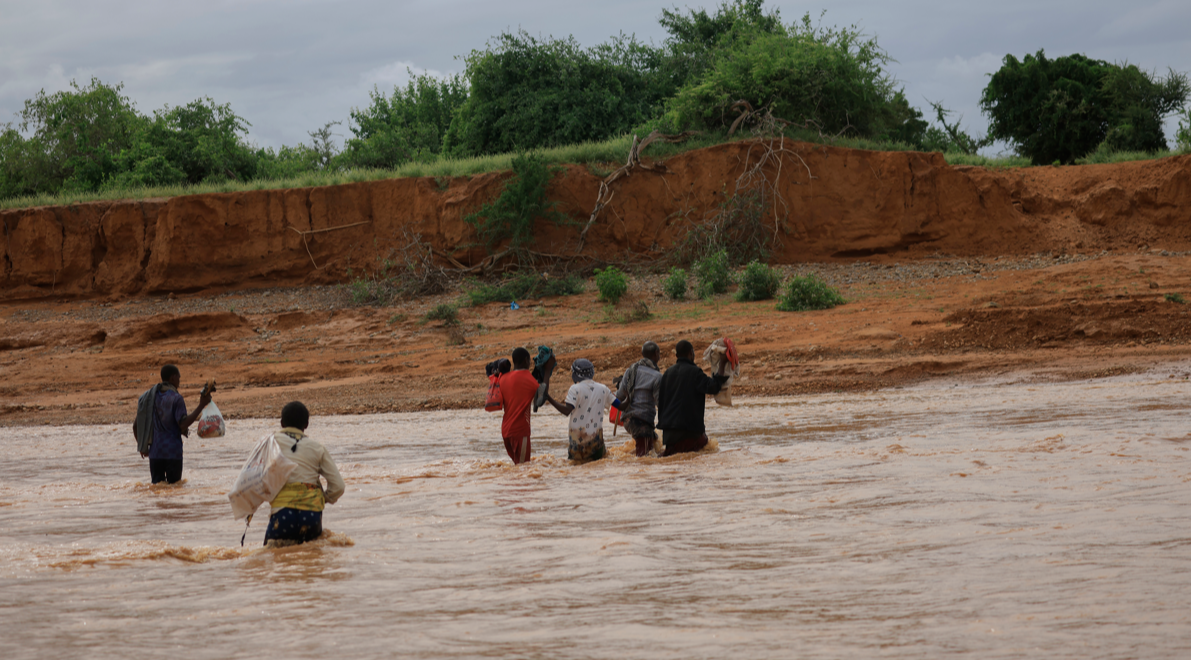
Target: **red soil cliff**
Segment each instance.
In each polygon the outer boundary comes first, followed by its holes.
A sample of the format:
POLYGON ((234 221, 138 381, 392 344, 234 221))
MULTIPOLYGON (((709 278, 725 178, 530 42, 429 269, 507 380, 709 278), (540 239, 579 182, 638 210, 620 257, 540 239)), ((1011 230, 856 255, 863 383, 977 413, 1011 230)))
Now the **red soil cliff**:
MULTIPOLYGON (((462 215, 495 194, 507 173, 452 179, 444 189, 434 178, 395 179, 326 187, 181 196, 168 199, 91 203, 0 212, 0 301, 54 296, 100 296, 342 281, 349 268, 370 267, 404 242, 404 229, 418 233, 435 247, 468 264, 484 256, 462 215)), ((947 165, 941 155, 912 152, 873 152, 798 143, 793 146, 807 166, 787 156, 778 184, 790 216, 773 262, 788 263, 899 253, 909 258, 938 252, 966 256, 1134 249, 1141 245, 1175 251, 1191 250, 1191 156, 1109 165, 998 170, 947 165)), ((758 145, 741 141, 683 154, 652 170, 640 169, 615 184, 616 194, 589 234, 585 254, 610 260, 625 253, 662 256, 693 219, 718 206, 758 145)), ((596 196, 600 180, 583 167, 572 166, 554 180, 550 195, 565 213, 585 222, 596 196)), ((539 251, 567 255, 576 248, 579 228, 545 226, 538 229, 539 251)))

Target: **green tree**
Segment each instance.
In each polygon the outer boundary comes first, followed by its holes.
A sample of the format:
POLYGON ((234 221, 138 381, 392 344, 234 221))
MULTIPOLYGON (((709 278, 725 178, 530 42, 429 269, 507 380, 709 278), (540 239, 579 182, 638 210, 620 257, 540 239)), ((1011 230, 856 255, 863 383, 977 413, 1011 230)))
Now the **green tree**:
POLYGON ((202 98, 183 106, 164 108, 155 112, 152 122, 137 136, 137 147, 122 154, 123 169, 131 172, 142 168, 141 159, 161 157, 174 169, 182 173, 184 182, 193 184, 205 181, 234 180, 250 180, 256 175, 258 154, 243 141, 250 124, 232 111, 230 104, 216 104, 211 98, 202 98))
POLYGON ((729 107, 738 100, 746 100, 755 108, 769 108, 775 116, 797 122, 811 120, 831 134, 847 129, 864 136, 885 137, 898 133, 908 121, 921 121, 921 113, 912 109, 895 87, 895 80, 884 70, 890 59, 874 38, 866 37, 855 28, 823 28, 813 25, 808 13, 801 21, 775 33, 758 30, 738 32, 718 50, 708 71, 679 91, 668 107, 667 119, 672 126, 714 128, 726 126, 736 119, 729 107))
POLYGON ((444 143, 453 155, 474 155, 505 152, 604 139, 623 132, 651 118, 651 109, 657 107, 661 99, 646 68, 654 61, 643 45, 630 38, 621 38, 592 49, 582 49, 574 39, 537 39, 523 32, 501 34, 483 51, 472 51, 465 59, 470 95, 454 118, 444 143))
POLYGON ((990 118, 990 137, 1011 141, 1020 153, 1039 165, 1054 162, 1070 163, 1094 150, 1107 139, 1112 149, 1154 151, 1167 148, 1161 126, 1163 117, 1185 105, 1189 89, 1186 75, 1171 71, 1166 78, 1158 78, 1131 65, 1116 65, 1077 54, 1051 59, 1042 50, 1021 60, 1006 54, 1001 68, 993 74, 981 97, 981 109, 990 118))
POLYGON ((670 35, 663 46, 662 59, 659 63, 662 76, 673 86, 665 96, 671 96, 678 89, 706 73, 712 66, 718 51, 747 34, 780 34, 786 31, 777 9, 767 13, 763 10, 763 0, 737 0, 733 2, 722 2, 714 14, 710 14, 703 8, 682 13, 676 8, 672 10, 663 9, 659 23, 670 35))
POLYGON ((5 140, 9 154, 5 159, 18 158, 22 170, 20 188, 27 192, 55 192, 63 188, 82 190, 97 190, 105 180, 119 170, 118 154, 132 146, 134 136, 146 120, 137 113, 131 101, 120 93, 124 85, 110 86, 93 77, 87 87, 81 87, 72 79, 70 89, 50 94, 42 90, 32 99, 26 101, 20 115, 20 130, 30 136, 18 142, 9 135, 5 140))
POLYGON ((387 97, 375 89, 370 94, 371 104, 364 109, 352 109, 350 127, 353 137, 346 141, 343 152, 334 162, 341 167, 393 168, 407 162, 428 159, 442 152, 443 139, 455 113, 468 97, 467 83, 461 75, 447 76, 440 79, 428 74, 415 75, 409 70, 410 80, 404 88, 395 86, 391 95, 387 97))

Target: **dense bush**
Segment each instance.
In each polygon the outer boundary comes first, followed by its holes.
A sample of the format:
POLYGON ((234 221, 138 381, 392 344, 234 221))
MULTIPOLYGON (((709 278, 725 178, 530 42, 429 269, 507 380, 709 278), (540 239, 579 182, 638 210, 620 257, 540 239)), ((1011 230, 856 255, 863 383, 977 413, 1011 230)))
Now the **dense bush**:
POLYGON ((768 265, 757 261, 749 263, 741 273, 738 280, 738 290, 736 296, 737 301, 745 302, 771 299, 776 293, 780 285, 780 273, 768 265))
POLYGON ((874 38, 867 38, 855 28, 819 28, 805 15, 800 22, 774 32, 745 28, 734 32, 716 52, 710 69, 681 89, 668 105, 667 119, 672 126, 708 128, 728 126, 736 117, 729 107, 738 100, 746 100, 755 108, 769 108, 775 116, 797 122, 813 120, 826 132, 835 133, 846 129, 863 136, 883 136, 898 131, 909 119, 920 121, 895 86, 895 81, 885 68, 890 59, 874 38))
POLYGON ((1186 108, 1179 120, 1178 127, 1176 134, 1176 149, 1184 153, 1191 153, 1191 108, 1186 108))
POLYGON ((681 300, 685 298, 687 290, 687 273, 685 269, 675 267, 670 269, 669 273, 663 283, 663 291, 666 296, 673 300, 681 300))
POLYGON ((697 292, 700 298, 707 298, 713 295, 726 292, 732 281, 732 276, 729 265, 729 258, 726 250, 720 250, 706 256, 694 264, 695 275, 698 283, 697 292))
POLYGON ((614 266, 609 266, 603 269, 595 269, 595 280, 600 300, 614 304, 618 303, 627 291, 628 285, 627 278, 623 272, 614 266))
POLYGON ((802 276, 795 276, 788 281, 784 292, 776 308, 780 311, 807 311, 827 309, 847 302, 840 294, 819 277, 813 274, 802 276))
POLYGON ((567 217, 556 210, 557 203, 547 199, 546 192, 550 181, 562 168, 549 166, 540 155, 522 153, 512 160, 513 177, 506 182, 499 196, 464 217, 465 222, 475 227, 478 236, 491 250, 507 240, 510 249, 526 248, 532 242, 534 229, 538 218, 560 223, 566 222, 567 217))
POLYGON ((580 293, 584 290, 582 280, 576 276, 552 277, 529 271, 524 271, 497 283, 478 283, 466 290, 466 294, 471 305, 480 305, 492 302, 508 302, 553 296, 572 295, 580 293))
POLYGON ((1161 122, 1168 114, 1185 106, 1190 88, 1186 75, 1172 71, 1162 79, 1131 65, 1112 64, 1078 54, 1050 59, 1041 50, 1020 60, 1006 54, 1001 68, 993 74, 981 97, 981 108, 990 120, 990 136, 1012 142, 1020 154, 1030 158, 1034 164, 1069 163, 1092 152, 1104 141, 1111 150, 1155 152, 1167 148, 1161 122))
POLYGON ((332 162, 336 167, 355 167, 393 168, 410 161, 428 160, 442 151, 443 139, 455 114, 468 98, 467 83, 460 74, 437 79, 427 74, 416 75, 410 70, 410 80, 405 88, 395 87, 388 97, 375 88, 370 94, 371 104, 364 109, 352 109, 350 127, 353 137, 346 141, 343 152, 332 162))
POLYGON ((522 32, 501 34, 483 51, 472 51, 465 59, 469 96, 453 120, 444 145, 452 154, 466 156, 529 149, 602 139, 624 132, 650 118, 653 108, 661 103, 660 90, 651 83, 650 68, 658 54, 631 38, 618 38, 596 48, 584 49, 573 39, 539 39, 522 32))

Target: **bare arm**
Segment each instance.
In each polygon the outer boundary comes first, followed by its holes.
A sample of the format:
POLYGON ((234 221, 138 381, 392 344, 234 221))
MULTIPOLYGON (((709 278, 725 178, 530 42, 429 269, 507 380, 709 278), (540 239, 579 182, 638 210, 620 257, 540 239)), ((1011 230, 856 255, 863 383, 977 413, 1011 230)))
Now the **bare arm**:
POLYGON ((183 434, 188 435, 189 426, 201 415, 202 411, 211 401, 211 396, 209 392, 203 392, 200 396, 200 400, 198 406, 188 415, 181 420, 178 424, 180 430, 183 434))
POLYGON ((547 395, 547 401, 561 414, 568 417, 574 409, 574 405, 567 403, 563 403, 561 404, 555 400, 553 398, 548 392, 547 395))

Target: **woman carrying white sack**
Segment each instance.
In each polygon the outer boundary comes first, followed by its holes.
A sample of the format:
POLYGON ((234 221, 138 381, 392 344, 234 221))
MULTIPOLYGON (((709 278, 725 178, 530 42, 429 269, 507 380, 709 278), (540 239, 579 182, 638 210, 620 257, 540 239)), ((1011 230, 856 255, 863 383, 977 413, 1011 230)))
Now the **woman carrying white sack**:
POLYGON ((345 483, 329 453, 322 445, 305 434, 309 421, 309 411, 303 403, 295 401, 285 405, 281 414, 281 430, 272 435, 282 454, 296 465, 285 484, 271 502, 271 514, 265 537, 265 545, 272 541, 282 544, 303 543, 319 538, 322 533, 322 513, 326 504, 334 503, 345 493, 345 483), (326 480, 325 492, 320 482, 320 476, 326 480))

